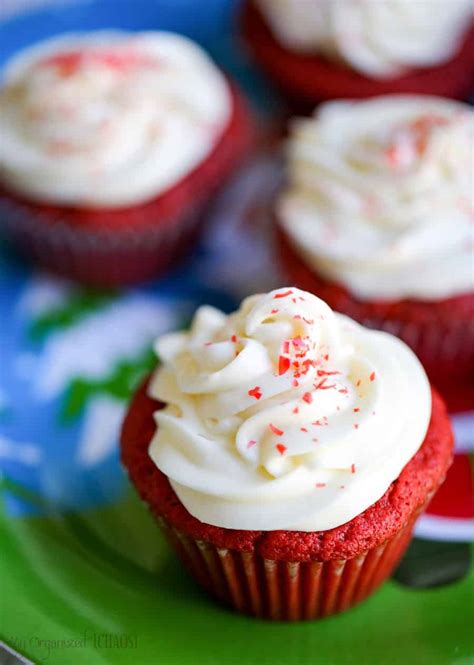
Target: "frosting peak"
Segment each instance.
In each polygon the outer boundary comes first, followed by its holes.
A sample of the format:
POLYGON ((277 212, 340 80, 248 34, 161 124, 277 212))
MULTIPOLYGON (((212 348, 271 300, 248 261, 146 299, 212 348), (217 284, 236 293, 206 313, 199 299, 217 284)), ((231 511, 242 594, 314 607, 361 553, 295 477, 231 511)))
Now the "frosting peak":
POLYGON ((0 92, 1 110, 0 117, 0 169, 6 184, 31 198, 67 205, 84 205, 98 207, 120 207, 144 202, 158 195, 181 179, 209 154, 222 135, 230 117, 230 96, 226 80, 202 50, 184 37, 165 32, 127 33, 106 31, 87 34, 68 35, 41 43, 22 52, 7 65, 4 84, 0 92))
POLYGON ((351 519, 378 499, 423 442, 430 414, 430 394, 427 379, 415 356, 403 343, 383 333, 368 332, 344 316, 334 314, 324 301, 292 287, 245 299, 238 311, 228 316, 210 307, 199 308, 189 333, 175 333, 159 339, 156 349, 161 362, 150 387, 151 395, 168 405, 156 413, 157 432, 150 446, 150 457, 169 478, 174 490, 189 512, 204 522, 230 528, 258 530, 316 530, 332 528, 351 519))

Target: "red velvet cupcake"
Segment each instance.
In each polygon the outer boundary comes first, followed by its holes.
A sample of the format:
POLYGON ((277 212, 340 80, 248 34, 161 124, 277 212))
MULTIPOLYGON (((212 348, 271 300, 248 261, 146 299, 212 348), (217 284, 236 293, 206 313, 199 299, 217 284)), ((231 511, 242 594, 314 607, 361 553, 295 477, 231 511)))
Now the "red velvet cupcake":
POLYGON ((254 129, 247 105, 237 88, 229 83, 198 46, 178 35, 167 33, 133 33, 102 32, 56 38, 26 50, 8 65, 1 94, 2 103, 0 161, 0 220, 8 235, 26 256, 66 276, 100 286, 115 286, 153 278, 171 266, 188 249, 198 231, 205 206, 225 178, 240 163, 251 147, 254 129))
POLYGON ((456 387, 463 392, 474 379, 474 277, 471 136, 474 119, 472 110, 465 104, 429 97, 390 96, 365 102, 328 103, 311 119, 297 123, 291 140, 288 182, 276 205, 276 219, 282 263, 287 276, 299 286, 320 296, 333 308, 369 327, 383 329, 402 338, 418 355, 433 382, 451 394, 456 387))
POLYGON ((334 313, 319 298, 295 288, 287 288, 244 300, 239 311, 229 316, 206 306, 197 311, 189 333, 170 334, 157 342, 161 365, 133 399, 122 430, 122 460, 137 490, 191 574, 210 594, 240 612, 275 620, 298 620, 318 618, 341 612, 366 598, 390 575, 409 543, 414 522, 442 482, 451 463, 453 442, 448 416, 439 395, 431 391, 425 373, 413 353, 398 338, 365 329, 349 319, 334 313))
POLYGON ((286 0, 277 3, 272 0, 246 0, 242 19, 243 29, 246 40, 258 61, 286 96, 301 105, 312 107, 318 102, 338 98, 362 98, 395 93, 436 95, 465 99, 474 91, 474 27, 470 0, 439 1, 434 8, 432 3, 408 3, 404 0, 383 4, 365 0, 348 0, 344 3, 322 0, 312 3, 302 3, 297 0, 286 0))

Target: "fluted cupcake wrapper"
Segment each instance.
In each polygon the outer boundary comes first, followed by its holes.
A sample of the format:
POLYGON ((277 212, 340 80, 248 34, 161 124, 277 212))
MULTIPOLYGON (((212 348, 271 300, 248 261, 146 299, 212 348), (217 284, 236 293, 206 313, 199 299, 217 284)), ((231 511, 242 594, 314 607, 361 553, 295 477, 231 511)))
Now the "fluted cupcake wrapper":
POLYGON ((2 200, 0 204, 0 216, 5 233, 24 256, 64 276, 96 286, 111 287, 143 281, 158 276, 169 268, 173 263, 187 252, 200 229, 202 217, 199 211, 193 210, 169 222, 157 224, 144 229, 96 230, 82 229, 78 231, 59 221, 53 225, 46 224, 10 201, 2 200))
POLYGON ((299 562, 268 559, 256 553, 216 547, 207 541, 193 539, 161 518, 157 519, 167 539, 195 580, 215 598, 239 612, 266 619, 289 621, 307 620, 325 617, 341 612, 359 603, 375 591, 390 575, 400 560, 410 541, 415 518, 387 541, 350 559, 325 561, 314 560, 299 562))
POLYGON ((359 322, 366 327, 384 331, 394 335, 403 340, 416 354, 432 379, 443 384, 446 380, 461 381, 466 377, 472 376, 471 370, 474 366, 474 317, 467 321, 440 323, 436 328, 432 323, 425 325, 419 322, 408 323, 391 318, 358 317, 359 322))

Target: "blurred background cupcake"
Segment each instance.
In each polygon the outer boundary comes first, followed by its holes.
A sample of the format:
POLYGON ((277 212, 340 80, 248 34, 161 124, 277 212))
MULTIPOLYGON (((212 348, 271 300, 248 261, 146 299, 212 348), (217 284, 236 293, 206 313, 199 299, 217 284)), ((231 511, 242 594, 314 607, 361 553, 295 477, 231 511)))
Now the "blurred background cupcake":
POLYGON ((319 101, 337 98, 360 98, 393 93, 428 94, 464 98, 471 92, 474 81, 474 43, 473 10, 471 0, 435 0, 431 2, 413 2, 409 0, 392 0, 388 2, 375 2, 371 0, 321 0, 314 2, 307 0, 245 0, 243 16, 243 31, 255 57, 287 97, 298 102, 313 105, 319 101))
POLYGON ((131 33, 102 31, 66 35, 37 44, 21 52, 7 64, 1 89, 0 200, 1 221, 11 239, 23 253, 47 267, 72 278, 102 286, 111 286, 149 279, 167 269, 190 246, 199 227, 203 209, 222 182, 248 152, 254 132, 247 106, 237 88, 228 81, 199 46, 177 34, 158 32, 131 33))
POLYGON ((382 328, 399 336, 415 350, 433 380, 440 385, 461 385, 474 379, 474 270, 473 237, 473 110, 462 103, 432 97, 388 96, 364 102, 334 102, 323 105, 311 119, 295 121, 290 139, 287 184, 276 204, 276 217, 282 261, 288 278, 323 298, 334 308, 373 328, 382 328))

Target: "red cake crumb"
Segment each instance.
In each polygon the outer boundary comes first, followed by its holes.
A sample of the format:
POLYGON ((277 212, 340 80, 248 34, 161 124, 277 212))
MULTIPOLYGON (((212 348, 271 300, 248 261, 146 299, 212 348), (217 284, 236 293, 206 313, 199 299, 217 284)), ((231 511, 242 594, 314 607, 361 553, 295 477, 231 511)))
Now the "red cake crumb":
MULTIPOLYGON (((191 516, 176 496, 166 476, 161 473, 148 455, 148 447, 156 429, 153 413, 164 405, 148 397, 146 381, 134 396, 124 423, 121 436, 121 458, 131 480, 141 497, 156 517, 163 516, 168 522, 194 539, 208 541, 216 547, 257 553, 266 558, 293 561, 349 559, 387 540, 406 524, 442 482, 451 463, 453 454, 453 435, 444 403, 436 392, 432 391, 432 415, 428 431, 422 446, 379 500, 365 511, 347 523, 336 528, 320 532, 269 531, 254 531, 227 529, 206 524, 191 516)), ((354 474, 357 470, 354 464, 351 469, 354 474)))
POLYGON ((248 395, 258 400, 260 400, 262 396, 262 394, 259 386, 255 386, 254 388, 249 390, 248 393, 248 395))
POLYGON ((284 431, 278 428, 271 423, 269 425, 269 429, 271 430, 273 434, 277 436, 281 436, 284 435, 284 431))
POLYGON ((457 53, 451 60, 433 67, 413 69, 401 76, 382 79, 369 78, 342 65, 330 61, 319 55, 297 53, 284 48, 274 36, 261 13, 252 0, 246 0, 242 16, 242 30, 248 44, 258 61, 275 83, 290 100, 300 104, 312 106, 321 101, 340 98, 363 98, 396 93, 434 95, 465 99, 472 93, 474 81, 474 25, 467 33, 457 53))
POLYGON ((289 290, 285 292, 280 292, 276 293, 273 297, 274 299, 278 299, 285 298, 289 296, 294 292, 290 290, 289 290))
POLYGON ((289 370, 290 366, 290 359, 284 356, 279 356, 279 368, 278 372, 280 376, 284 374, 289 370))

